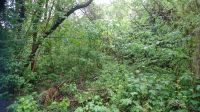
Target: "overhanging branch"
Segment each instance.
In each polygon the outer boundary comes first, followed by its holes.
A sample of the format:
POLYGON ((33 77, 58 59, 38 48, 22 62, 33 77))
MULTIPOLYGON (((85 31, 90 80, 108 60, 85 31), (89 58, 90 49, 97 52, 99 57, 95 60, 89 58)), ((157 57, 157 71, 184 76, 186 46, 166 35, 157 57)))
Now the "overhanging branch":
MULTIPOLYGON (((42 40, 39 40, 35 41, 32 45, 32 49, 31 53, 28 58, 27 61, 27 62, 24 67, 28 67, 30 64, 31 62, 31 69, 33 72, 35 64, 35 63, 34 59, 37 51, 42 42, 40 41, 42 40)), ((44 32, 43 39, 47 37, 55 30, 56 30, 56 28, 66 19, 63 17, 59 17, 50 28, 48 31, 44 32)), ((88 0, 88 1, 82 4, 77 5, 71 8, 65 15, 67 17, 69 16, 77 10, 82 8, 86 7, 91 4, 93 0, 88 0)), ((37 34, 32 37, 35 39, 37 38, 37 34)))
MULTIPOLYGON (((88 6, 92 3, 93 0, 88 0, 88 1, 82 4, 79 4, 71 8, 64 16, 68 17, 69 16, 77 10, 83 8, 87 7, 88 6)), ((49 30, 45 32, 45 36, 43 37, 46 37, 50 34, 55 30, 56 30, 56 28, 66 19, 63 17, 59 17, 61 18, 58 18, 55 22, 50 28, 49 30)))
MULTIPOLYGON (((32 44, 32 49, 31 53, 28 58, 27 61, 27 62, 24 67, 28 67, 30 64, 31 62, 31 69, 34 70, 35 63, 34 59, 37 51, 42 42, 40 41, 42 40, 38 40, 32 44)), ((56 31, 56 28, 66 19, 63 17, 59 17, 50 28, 49 30, 45 32, 43 36, 45 38, 49 36, 47 35, 50 35, 55 29, 56 31)), ((68 17, 69 16, 77 10, 82 8, 86 7, 91 4, 93 0, 88 0, 88 1, 82 4, 77 5, 71 8, 64 16, 68 17)), ((35 38, 37 38, 37 35, 35 35, 35 38)))

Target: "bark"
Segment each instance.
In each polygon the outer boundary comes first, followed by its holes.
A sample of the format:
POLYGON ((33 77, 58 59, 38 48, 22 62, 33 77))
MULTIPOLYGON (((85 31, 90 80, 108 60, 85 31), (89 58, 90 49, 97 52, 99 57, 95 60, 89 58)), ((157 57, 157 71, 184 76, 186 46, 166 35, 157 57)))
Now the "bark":
POLYGON ((33 44, 32 42, 32 47, 30 55, 29 55, 27 60, 24 66, 24 67, 28 67, 31 63, 31 68, 32 72, 34 70, 35 62, 35 57, 37 50, 38 49, 40 44, 39 45, 38 35, 37 28, 38 30, 37 25, 39 22, 42 16, 42 11, 40 11, 40 8, 42 8, 43 1, 42 3, 41 1, 37 3, 39 5, 39 9, 37 9, 35 10, 31 21, 32 21, 33 25, 33 28, 34 30, 32 34, 33 44))
MULTIPOLYGON (((77 5, 71 8, 64 16, 68 17, 77 10, 83 8, 84 8, 88 6, 92 3, 93 0, 91 0, 87 1, 87 2, 83 4, 77 5)), ((54 23, 49 30, 45 32, 45 36, 43 37, 46 37, 54 31, 65 19, 64 17, 59 17, 54 23)))
POLYGON ((44 14, 44 19, 45 21, 48 17, 48 4, 49 0, 46 0, 45 3, 45 8, 46 10, 44 14))

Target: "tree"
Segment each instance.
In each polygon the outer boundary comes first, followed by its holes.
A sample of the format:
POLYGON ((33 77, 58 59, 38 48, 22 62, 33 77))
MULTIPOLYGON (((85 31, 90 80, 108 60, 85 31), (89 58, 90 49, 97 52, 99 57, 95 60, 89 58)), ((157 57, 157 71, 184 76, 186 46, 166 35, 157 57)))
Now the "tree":
MULTIPOLYGON (((66 16, 64 17, 56 17, 58 18, 54 21, 52 26, 50 26, 50 28, 42 34, 42 39, 44 39, 48 37, 53 31, 57 29, 57 26, 58 28, 60 24, 62 24, 65 19, 65 18, 66 17, 70 17, 69 16, 77 10, 82 8, 86 7, 91 4, 93 0, 88 0, 88 1, 82 4, 79 4, 74 6, 66 12, 63 13, 65 13, 64 16, 66 16)), ((38 39, 38 34, 36 31, 35 34, 34 32, 32 36, 33 40, 32 49, 30 55, 29 55, 26 63, 24 67, 28 67, 31 62, 31 69, 33 70, 35 65, 35 61, 34 58, 39 47, 42 43, 41 38, 38 39)), ((42 16, 41 17, 42 13, 40 11, 36 11, 36 14, 37 16, 33 21, 34 24, 37 24, 42 16)), ((42 3, 40 2, 38 2, 38 6, 39 4, 41 8, 42 7, 42 3)), ((35 26, 34 29, 36 28, 35 26)))

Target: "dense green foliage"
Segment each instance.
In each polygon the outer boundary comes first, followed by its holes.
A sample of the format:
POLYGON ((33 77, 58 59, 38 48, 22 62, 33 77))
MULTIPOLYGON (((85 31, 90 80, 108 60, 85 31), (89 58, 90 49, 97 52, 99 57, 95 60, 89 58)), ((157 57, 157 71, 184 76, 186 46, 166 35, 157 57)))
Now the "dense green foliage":
MULTIPOLYGON (((16 112, 66 112, 70 111, 81 112, 200 112, 200 12, 200 0, 133 0, 115 0, 109 4, 97 4, 93 3, 85 9, 69 17, 50 33, 48 31, 51 26, 57 18, 66 16, 64 11, 70 10, 73 5, 74 0, 41 0, 32 5, 30 0, 25 2, 26 14, 26 18, 20 16, 14 20, 8 20, 13 24, 13 28, 1 28, 3 33, 16 42, 7 44, 11 45, 5 53, 9 54, 0 59, 1 65, 5 68, 9 68, 9 72, 4 72, 0 79, 1 87, 7 90, 9 94, 16 98, 14 102, 7 108, 11 111, 16 112), (48 102, 46 106, 40 102, 44 91, 50 90, 55 85, 59 85, 58 93, 52 97, 48 96, 48 102), (7 56, 10 61, 5 61, 7 56)), ((13 11, 12 16, 18 13, 13 11)), ((18 8, 25 4, 19 4, 18 8)))

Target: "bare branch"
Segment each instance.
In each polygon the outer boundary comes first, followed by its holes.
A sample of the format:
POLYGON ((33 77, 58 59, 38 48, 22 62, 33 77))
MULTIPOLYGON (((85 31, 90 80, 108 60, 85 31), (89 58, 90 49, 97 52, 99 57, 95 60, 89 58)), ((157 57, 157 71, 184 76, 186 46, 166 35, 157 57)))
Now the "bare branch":
MULTIPOLYGON (((29 56, 27 60, 27 62, 24 67, 28 67, 30 64, 31 61, 31 70, 35 69, 33 68, 35 63, 34 59, 37 51, 42 42, 41 41, 41 40, 36 41, 35 39, 37 38, 37 34, 36 32, 33 36, 33 41, 31 54, 29 56)), ((56 28, 66 19, 63 17, 59 17, 52 26, 51 26, 49 30, 44 33, 44 38, 48 37, 48 35, 50 35, 55 29, 56 31, 56 28)), ((91 4, 93 0, 88 0, 88 1, 82 4, 77 5, 71 8, 64 16, 68 17, 69 16, 77 10, 82 8, 86 7, 91 4)), ((38 19, 36 19, 32 22, 35 23, 40 20, 38 19)))
MULTIPOLYGON (((88 1, 82 4, 79 4, 71 8, 64 16, 68 17, 77 10, 83 8, 87 7, 88 6, 92 3, 93 0, 88 0, 88 1)), ((46 37, 54 31, 65 19, 65 17, 59 17, 51 27, 49 30, 45 32, 45 36, 43 37, 46 37)))

